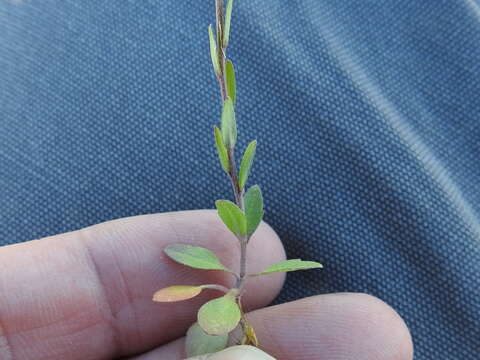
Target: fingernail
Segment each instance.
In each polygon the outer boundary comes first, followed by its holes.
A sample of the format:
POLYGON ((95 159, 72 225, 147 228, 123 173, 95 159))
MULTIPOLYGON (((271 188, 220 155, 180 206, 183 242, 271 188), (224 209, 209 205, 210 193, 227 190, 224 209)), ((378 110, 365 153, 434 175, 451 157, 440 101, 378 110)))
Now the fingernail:
POLYGON ((274 360, 276 359, 262 351, 257 348, 250 346, 235 346, 214 354, 206 355, 200 357, 194 358, 190 358, 190 360, 274 360))

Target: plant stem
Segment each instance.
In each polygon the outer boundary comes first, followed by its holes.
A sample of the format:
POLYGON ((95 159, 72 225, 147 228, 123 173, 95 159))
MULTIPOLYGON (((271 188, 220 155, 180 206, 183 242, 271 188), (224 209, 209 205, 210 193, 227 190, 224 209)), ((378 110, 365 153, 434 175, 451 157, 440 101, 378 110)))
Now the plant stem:
POLYGON ((234 194, 236 203, 242 211, 244 210, 244 206, 243 193, 242 189, 241 189, 238 181, 236 165, 235 158, 234 148, 230 148, 228 151, 228 155, 230 166, 229 176, 231 181, 232 187, 234 194))
MULTIPOLYGON (((226 50, 224 46, 223 38, 224 16, 224 0, 216 0, 216 20, 217 42, 217 55, 219 67, 219 73, 217 77, 219 84, 222 101, 222 104, 228 98, 225 76, 226 50)), ((244 212, 244 194, 243 190, 240 186, 238 179, 235 157, 235 148, 228 148, 228 155, 230 166, 229 176, 231 181, 236 204, 244 212)), ((235 287, 242 290, 246 277, 246 261, 248 237, 246 236, 237 236, 240 244, 240 270, 238 279, 235 287)))
POLYGON ((218 35, 217 37, 218 47, 216 48, 221 49, 222 47, 223 42, 224 12, 224 1, 222 0, 216 0, 216 30, 218 35))
POLYGON ((216 23, 217 45, 217 55, 220 73, 217 76, 219 84, 221 95, 223 102, 225 101, 228 95, 226 90, 225 71, 225 66, 226 50, 223 46, 223 33, 224 15, 224 11, 223 0, 216 0, 216 23))
MULTIPOLYGON (((237 174, 234 152, 234 148, 229 149, 228 153, 230 165, 230 169, 229 176, 231 181, 236 203, 239 208, 244 212, 244 193, 239 184, 237 174)), ((246 236, 237 236, 240 244, 240 269, 239 276, 236 283, 235 287, 241 290, 245 281, 246 275, 246 260, 248 237, 246 236)))
POLYGON ((237 281, 237 285, 236 287, 241 290, 244 284, 246 277, 246 265, 247 245, 247 241, 246 237, 241 238, 243 239, 239 239, 240 241, 241 252, 240 259, 240 271, 239 278, 237 281))

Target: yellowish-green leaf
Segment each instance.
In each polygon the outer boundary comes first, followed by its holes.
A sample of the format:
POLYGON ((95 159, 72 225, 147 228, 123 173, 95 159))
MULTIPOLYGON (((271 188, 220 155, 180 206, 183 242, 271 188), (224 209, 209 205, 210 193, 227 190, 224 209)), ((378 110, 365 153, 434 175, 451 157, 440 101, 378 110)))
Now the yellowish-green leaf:
POLYGON ((269 267, 265 269, 261 272, 254 275, 263 275, 280 272, 287 272, 301 270, 305 270, 319 268, 324 267, 320 263, 311 261, 303 261, 299 259, 292 259, 290 260, 283 261, 269 267))
POLYGON ((237 130, 235 114, 234 106, 233 102, 231 98, 227 98, 224 103, 223 108, 221 122, 221 130, 223 138, 224 143, 227 148, 234 148, 237 138, 237 130))
POLYGON ((219 216, 227 227, 235 234, 241 236, 246 235, 247 231, 247 224, 245 215, 237 205, 230 201, 226 200, 219 200, 215 202, 219 216))
POLYGON ((194 286, 179 285, 175 286, 171 286, 160 290, 155 293, 153 297, 153 301, 160 302, 173 302, 187 300, 192 298, 200 294, 203 288, 200 286, 194 286))
POLYGON ((220 129, 216 126, 214 129, 215 142, 219 159, 223 169, 226 173, 228 173, 230 169, 228 154, 227 150, 223 141, 222 135, 220 129))
POLYGON ((218 62, 217 49, 215 35, 212 26, 210 25, 208 29, 209 34, 210 50, 212 64, 215 72, 218 76, 220 73, 220 67, 218 62))
POLYGON ((236 80, 235 71, 233 63, 229 60, 226 63, 225 67, 226 71, 226 77, 227 93, 228 95, 232 100, 235 105, 236 101, 236 80))
POLYGON ((210 335, 226 335, 237 326, 241 318, 241 312, 235 300, 234 296, 228 294, 220 298, 208 302, 201 307, 198 313, 198 323, 205 332, 210 335))
POLYGON ((201 356, 206 354, 213 353, 223 350, 227 346, 228 340, 228 335, 222 335, 218 336, 206 334, 197 322, 191 326, 187 332, 185 344, 186 348, 186 353, 187 357, 201 356))
POLYGON ((224 48, 228 47, 230 33, 233 4, 233 0, 228 0, 227 7, 226 6, 225 25, 224 36, 223 40, 224 48))
POLYGON ((164 251, 169 257, 178 262, 187 266, 194 268, 208 270, 219 270, 232 272, 224 266, 216 256, 214 253, 207 249, 201 247, 179 244, 167 246, 164 251))
POLYGON ((250 188, 245 195, 244 199, 245 207, 245 213, 247 224, 247 233, 249 236, 253 234, 263 219, 264 211, 263 199, 261 191, 259 186, 255 185, 250 188))
POLYGON ((241 190, 245 187, 254 160, 256 149, 257 143, 256 139, 248 145, 244 153, 241 163, 239 173, 239 183, 241 190))

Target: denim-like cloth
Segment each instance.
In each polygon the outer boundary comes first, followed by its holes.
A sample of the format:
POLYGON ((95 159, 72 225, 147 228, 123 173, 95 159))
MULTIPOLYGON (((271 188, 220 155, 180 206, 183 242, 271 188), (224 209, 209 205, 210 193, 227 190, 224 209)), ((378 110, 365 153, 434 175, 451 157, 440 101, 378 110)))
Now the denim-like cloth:
MULTIPOLYGON (((480 9, 479 0, 288 0, 237 0, 229 53, 237 67, 240 148, 255 137, 259 143, 252 179, 263 187, 267 208, 266 219, 283 238, 289 257, 319 260, 326 265, 323 271, 291 273, 279 301, 283 302, 309 295, 342 291, 368 292, 388 302, 404 317, 413 334, 417 360, 478 360, 480 356, 480 9)), ((212 126, 218 121, 220 105, 217 85, 211 68, 206 28, 214 19, 214 1, 1 0, 0 5, 0 244, 9 244, 76 229, 106 220, 145 213, 213 207, 214 199, 232 196, 213 149, 212 126)))

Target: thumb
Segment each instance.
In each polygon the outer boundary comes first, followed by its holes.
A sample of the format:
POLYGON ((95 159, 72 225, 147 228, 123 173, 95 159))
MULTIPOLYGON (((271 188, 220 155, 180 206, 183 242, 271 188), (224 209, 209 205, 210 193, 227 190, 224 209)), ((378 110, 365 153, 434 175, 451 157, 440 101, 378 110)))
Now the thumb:
POLYGON ((257 348, 250 346, 235 346, 219 352, 214 354, 200 356, 200 357, 191 358, 188 360, 275 360, 274 358, 262 351, 257 348))

